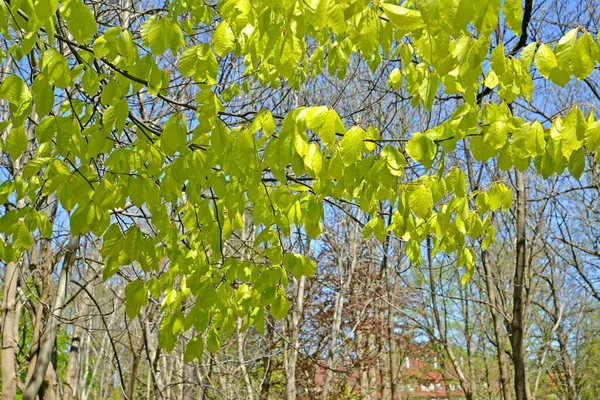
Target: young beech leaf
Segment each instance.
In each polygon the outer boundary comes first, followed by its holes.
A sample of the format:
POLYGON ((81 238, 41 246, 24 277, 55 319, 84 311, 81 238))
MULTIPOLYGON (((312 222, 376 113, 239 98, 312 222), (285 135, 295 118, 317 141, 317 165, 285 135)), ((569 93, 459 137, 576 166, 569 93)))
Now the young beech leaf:
POLYGON ((430 217, 432 213, 433 205, 433 198, 431 190, 427 186, 423 185, 418 185, 411 189, 409 197, 409 205, 412 212, 418 217, 422 219, 426 219, 430 217))
POLYGON ((213 34, 211 42, 215 53, 221 57, 224 57, 229 51, 233 49, 234 43, 235 38, 234 33, 229 24, 226 20, 222 20, 217 26, 213 34))
POLYGON ((360 126, 354 126, 347 131, 340 142, 339 147, 339 151, 344 165, 348 166, 358 161, 361 157, 363 149, 363 141, 365 132, 360 126))
POLYGON ((139 312, 142 307, 148 305, 148 292, 143 282, 138 280, 134 280, 128 284, 125 288, 125 297, 126 313, 129 318, 134 318, 139 312))
POLYGON ((522 0, 505 0, 504 2, 503 11, 504 17, 509 28, 512 30, 515 35, 520 36, 522 31, 522 21, 523 11, 522 0))
POLYGON ((420 12, 396 5, 385 3, 381 3, 380 5, 388 19, 391 23, 402 31, 407 33, 424 26, 424 22, 420 12))
POLYGON ((406 151, 412 159, 423 164, 428 169, 430 168, 435 158, 438 149, 432 139, 422 133, 416 132, 406 145, 406 151))
POLYGON ((78 42, 83 43, 89 42, 94 36, 97 27, 94 15, 90 9, 84 4, 82 0, 67 0, 62 3, 60 11, 61 15, 65 20, 69 31, 78 42))
POLYGON ((189 341, 185 347, 184 358, 184 363, 188 363, 196 359, 201 360, 203 354, 204 348, 204 342, 202 336, 198 335, 189 341))
POLYGON ((23 126, 19 126, 17 127, 13 127, 9 132, 6 138, 5 148, 7 152, 13 160, 17 160, 22 153, 27 149, 28 144, 28 140, 27 135, 23 126))
POLYGON ((24 223, 19 223, 19 226, 17 230, 13 235, 13 245, 16 249, 23 250, 27 249, 33 245, 33 239, 31 234, 27 228, 24 223))
POLYGON ((315 143, 311 143, 308 147, 305 157, 305 163, 308 169, 312 172, 315 177, 319 177, 321 174, 323 166, 323 157, 318 145, 315 143))
POLYGON ((570 59, 570 66, 573 73, 577 79, 581 80, 587 77, 594 69, 598 55, 598 48, 596 43, 592 37, 588 32, 584 32, 583 34, 574 44, 570 59))
POLYGON ((221 345, 220 339, 217 331, 214 327, 209 330, 209 331, 207 335, 207 340, 206 338, 208 348, 211 353, 215 353, 220 349, 221 345))
POLYGON ((30 90, 23 80, 18 75, 9 75, 2 83, 0 86, 0 97, 8 100, 9 102, 20 110, 26 108, 31 103, 32 97, 30 90))
POLYGON ((286 297, 285 293, 281 287, 276 292, 275 297, 273 301, 270 306, 270 310, 271 314, 274 318, 279 320, 285 318, 289 309, 289 303, 286 297))
POLYGON ((544 44, 541 44, 537 52, 535 57, 535 61, 536 67, 538 71, 543 77, 548 78, 553 70, 558 66, 557 62, 556 57, 551 48, 544 44))
POLYGON ((585 151, 583 147, 582 147, 572 153, 569 160, 569 164, 568 169, 570 173, 575 179, 579 180, 581 176, 585 169, 585 151))
POLYGON ((36 106, 35 110, 38 116, 42 117, 50 113, 53 107, 54 103, 54 92, 52 88, 42 74, 37 76, 32 85, 32 89, 34 97, 34 102, 36 106))

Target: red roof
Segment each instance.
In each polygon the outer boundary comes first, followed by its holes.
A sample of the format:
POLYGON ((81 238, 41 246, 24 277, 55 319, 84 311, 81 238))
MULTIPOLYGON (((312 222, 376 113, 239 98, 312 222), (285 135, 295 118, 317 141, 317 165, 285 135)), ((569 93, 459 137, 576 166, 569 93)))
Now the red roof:
MULTIPOLYGON (((464 394, 457 380, 454 379, 455 376, 454 371, 446 371, 447 378, 451 379, 451 382, 446 382, 441 371, 437 365, 430 364, 423 360, 415 359, 405 359, 396 382, 398 393, 402 398, 409 396, 423 398, 447 398, 447 384, 450 386, 449 391, 455 396, 464 394)), ((349 367, 350 375, 347 380, 347 385, 353 388, 359 393, 361 392, 360 377, 360 370, 354 367, 349 367)), ((324 385, 326 373, 325 361, 320 361, 315 373, 315 384, 319 391, 324 385)), ((381 386, 381 377, 377 368, 376 384, 381 386)), ((341 369, 338 365, 335 370, 341 369)))

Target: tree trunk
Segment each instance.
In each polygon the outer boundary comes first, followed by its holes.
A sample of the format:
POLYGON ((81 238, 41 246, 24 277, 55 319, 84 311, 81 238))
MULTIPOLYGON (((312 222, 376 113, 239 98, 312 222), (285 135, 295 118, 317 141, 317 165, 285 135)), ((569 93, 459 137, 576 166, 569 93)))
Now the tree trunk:
POLYGON ((289 330, 290 352, 288 360, 286 387, 286 395, 288 400, 295 400, 297 395, 296 378, 296 366, 298 353, 299 335, 298 329, 303 309, 303 305, 305 281, 305 276, 303 276, 298 280, 294 279, 296 286, 296 305, 293 310, 291 317, 291 326, 289 330))
POLYGON ((524 306, 525 302, 524 295, 525 276, 526 266, 526 195, 524 182, 522 173, 515 169, 516 185, 516 196, 517 200, 516 209, 516 258, 514 282, 513 297, 513 307, 512 320, 510 325, 511 331, 511 337, 512 355, 515 373, 514 381, 515 387, 515 395, 517 400, 527 400, 527 390, 526 379, 524 346, 523 342, 524 336, 524 306))
POLYGON ((482 262, 485 273, 485 278, 488 295, 490 313, 491 313, 493 322, 495 339, 496 339, 497 357, 498 364, 500 375, 500 382, 504 400, 511 400, 512 397, 509 379, 508 365, 506 357, 504 341, 504 336, 502 318, 498 310, 498 302, 496 298, 496 289, 492 272, 488 250, 482 252, 482 262))
POLYGON ((557 287, 556 286, 556 277, 555 268, 552 262, 551 267, 551 276, 549 280, 553 301, 555 317, 557 322, 556 327, 556 333, 559 344, 560 355, 565 375, 564 379, 566 384, 568 400, 578 400, 576 383, 575 382, 572 364, 569 355, 567 345, 567 337, 564 333, 560 318, 562 313, 560 300, 557 287))
POLYGON ((247 400, 253 400, 253 391, 252 386, 248 372, 246 368, 244 357, 244 336, 241 330, 243 321, 240 317, 237 320, 237 342, 238 362, 240 370, 242 374, 246 389, 247 400))
POLYGON ((273 350, 274 328, 275 323, 273 317, 269 315, 267 318, 266 331, 266 342, 265 355, 262 359, 262 363, 264 371, 264 377, 262 381, 260 392, 260 399, 268 399, 271 384, 271 380, 272 370, 273 370, 271 357, 273 350))
POLYGON ((42 384, 45 375, 51 360, 52 354, 54 350, 59 321, 62 313, 67 291, 67 287, 70 277, 70 270, 75 260, 74 254, 79 245, 80 237, 71 238, 67 246, 56 294, 51 314, 48 321, 43 337, 37 360, 35 364, 33 373, 24 391, 23 400, 34 400, 42 384))
MULTIPOLYGON (((511 400, 512 398, 510 387, 510 383, 508 368, 508 364, 506 356, 504 342, 503 319, 499 311, 499 303, 496 297, 496 288, 490 259, 488 251, 484 250, 482 253, 482 264, 484 268, 485 280, 489 303, 489 309, 492 316, 497 352, 497 358, 500 376, 500 383, 502 394, 504 400, 511 400)), ((471 191, 475 191, 479 189, 479 182, 475 179, 475 175, 472 162, 469 141, 465 140, 464 145, 465 158, 467 162, 467 170, 471 191)))
MULTIPOLYGON (((327 351, 327 355, 325 375, 325 380, 321 395, 321 400, 326 400, 329 394, 337 350, 337 342, 342 320, 344 302, 346 294, 349 292, 353 274, 358 260, 357 247, 357 242, 354 237, 351 239, 352 247, 352 254, 348 271, 344 274, 344 244, 339 244, 338 259, 338 272, 341 286, 335 298, 334 305, 334 311, 331 332, 331 339, 327 351)), ((333 244, 333 238, 329 241, 333 244)), ((349 229, 348 234, 352 235, 349 229)))
POLYGON ((2 306, 2 350, 1 354, 2 382, 2 400, 14 400, 16 397, 17 386, 16 363, 16 356, 18 351, 17 330, 18 323, 16 310, 17 300, 17 289, 19 274, 19 268, 17 263, 13 262, 9 262, 6 266, 3 289, 2 306))
POLYGON ((64 389, 64 394, 63 398, 66 400, 71 400, 76 397, 81 367, 81 352, 80 354, 83 330, 83 326, 78 320, 74 325, 74 327, 66 370, 66 375, 64 389))
POLYGON ((431 295, 431 305, 433 310, 435 323, 440 336, 439 340, 447 353, 456 373, 467 400, 471 400, 473 396, 472 392, 470 390, 470 384, 468 383, 463 371, 462 367, 458 361, 447 338, 446 332, 446 328, 442 322, 437 302, 437 289, 433 273, 432 246, 430 236, 427 239, 427 247, 429 280, 431 295))

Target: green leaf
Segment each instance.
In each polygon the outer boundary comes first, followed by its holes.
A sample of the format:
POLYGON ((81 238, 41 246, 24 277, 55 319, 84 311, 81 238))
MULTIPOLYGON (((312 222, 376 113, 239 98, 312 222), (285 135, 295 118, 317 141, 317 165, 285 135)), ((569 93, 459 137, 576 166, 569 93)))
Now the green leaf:
POLYGON ((89 203, 83 206, 78 206, 74 213, 71 215, 70 222, 71 234, 74 236, 84 233, 89 232, 96 215, 95 207, 93 203, 89 203))
POLYGON ((500 0, 478 0, 473 3, 476 5, 476 14, 473 23, 479 35, 488 35, 495 29, 498 23, 498 19, 500 12, 500 0))
POLYGON ((211 41, 213 48, 215 53, 221 57, 224 57, 229 51, 233 49, 234 43, 235 38, 234 33, 229 24, 226 20, 222 20, 217 26, 213 34, 211 41))
POLYGON ((339 147, 339 151, 344 165, 348 166, 355 163, 361 158, 363 147, 363 141, 365 132, 360 126, 354 126, 347 131, 340 142, 339 147))
POLYGON ((66 0, 62 5, 60 9, 61 16, 65 19, 68 30, 79 43, 87 43, 94 37, 97 27, 95 17, 91 10, 84 4, 82 0, 66 0))
POLYGON ((431 138, 419 132, 416 132, 406 145, 406 151, 412 159, 423 164, 428 169, 430 168, 435 158, 437 151, 437 147, 431 138))
POLYGON ((5 148, 7 152, 13 160, 17 160, 22 153, 27 149, 28 144, 28 140, 27 135, 23 126, 19 126, 17 127, 13 127, 9 132, 6 138, 6 143, 5 148))
POLYGON ((309 128, 315 130, 317 134, 318 134, 328 150, 330 150, 337 143, 336 134, 342 134, 347 133, 344 126, 338 115, 334 110, 330 109, 327 113, 324 122, 320 125, 313 119, 312 114, 317 112, 310 109, 306 116, 306 121, 309 128))
POLYGON ((308 147, 304 160, 307 167, 310 171, 312 171, 315 177, 319 177, 321 174, 323 166, 323 159, 322 154, 319 147, 316 143, 311 143, 308 147))
POLYGON ((141 35, 143 44, 149 46, 154 55, 161 55, 167 48, 168 37, 167 33, 169 29, 167 20, 164 18, 159 18, 155 15, 143 22, 140 28, 141 35))
POLYGON ((506 123, 502 121, 496 121, 491 124, 489 128, 485 131, 484 136, 484 146, 490 146, 494 149, 499 149, 503 147, 506 143, 508 138, 508 127, 506 123))
POLYGON ((537 47, 537 43, 533 42, 528 45, 521 51, 520 58, 519 58, 522 65, 527 72, 531 67, 535 53, 536 47, 537 47))
POLYGON ((328 16, 327 12, 329 7, 329 0, 319 0, 315 10, 315 14, 313 24, 316 29, 322 29, 326 25, 328 20, 328 16))
POLYGON ((184 358, 184 363, 189 363, 195 359, 201 360, 203 354, 204 348, 204 342, 202 336, 198 335, 189 341, 185 347, 184 358))
POLYGON ((284 292, 280 287, 275 294, 275 298, 273 302, 270 307, 271 314, 275 319, 280 320, 286 317, 289 309, 289 303, 284 292))
POLYGON ((461 197, 465 197, 467 193, 467 189, 466 178, 465 172, 458 168, 454 168, 448 175, 445 179, 448 184, 452 187, 456 196, 461 197))
POLYGON ((424 22, 420 12, 396 5, 386 3, 382 3, 381 6, 390 22, 403 32, 407 33, 424 26, 424 22))
POLYGON ((411 211, 418 217, 422 219, 427 219, 431 216, 433 208, 433 198, 431 190, 427 186, 423 185, 418 185, 411 190, 408 201, 411 211))
POLYGON ((549 78, 551 73, 557 66, 557 62, 556 57, 551 48, 544 44, 541 44, 536 54, 535 59, 536 68, 541 75, 546 78, 549 78))
POLYGON ((53 84, 59 88, 64 89, 70 85, 70 69, 65 57, 54 48, 49 48, 44 53, 41 60, 41 68, 42 72, 46 77, 49 83, 53 84))
POLYGON ((138 315, 140 311, 141 307, 148 305, 148 292, 143 282, 138 280, 134 280, 128 284, 125 288, 125 300, 126 310, 127 316, 131 319, 138 315))
POLYGON ((316 265, 313 260, 310 259, 299 254, 290 253, 286 253, 283 259, 283 264, 292 274, 296 279, 300 279, 303 276, 313 277, 316 272, 316 265))
POLYGON ((584 32, 582 36, 576 41, 573 47, 573 51, 571 53, 570 66, 573 73, 577 79, 581 80, 590 75, 594 68, 598 57, 598 48, 596 43, 592 37, 588 32, 584 32))
POLYGON ((214 326, 209 330, 209 331, 207 335, 207 346, 210 352, 214 354, 215 353, 220 349, 221 345, 220 339, 217 331, 214 326))
POLYGON ((58 7, 58 0, 34 0, 33 3, 35 11, 37 18, 41 21, 45 20, 53 15, 57 11, 58 7))
POLYGON ((164 127, 161 137, 161 147, 167 156, 172 156, 186 144, 187 131, 181 125, 181 117, 175 113, 167 122, 164 127))
POLYGON ((50 113, 53 107, 54 103, 54 92, 52 88, 48 83, 44 77, 41 74, 37 76, 32 85, 32 88, 36 110, 35 110, 38 116, 42 117, 50 113))
POLYGON ((488 192, 488 203, 490 207, 493 211, 497 210, 501 205, 504 211, 509 210, 512 204, 512 190, 508 189, 503 183, 494 183, 491 187, 488 192))
POLYGON ((520 36, 522 32, 522 21, 523 11, 522 0, 505 0, 504 2, 503 11, 504 17, 509 28, 513 31, 516 36, 520 36))
MULTIPOLYGON (((320 127, 324 124, 326 120, 329 115, 329 109, 325 106, 319 106, 315 107, 312 107, 306 110, 306 112, 303 116, 304 121, 309 129, 313 130, 313 131, 317 132, 320 127)), ((335 136, 333 140, 335 141, 335 136)))
POLYGON ((209 310, 216 303, 217 297, 217 292, 215 288, 211 282, 205 282, 201 287, 196 297, 198 305, 204 310, 209 310))
POLYGON ((31 234, 27 228, 24 223, 20 223, 18 229, 13 237, 13 245, 16 249, 23 250, 30 248, 33 244, 33 239, 31 234))
POLYGON ((22 177, 26 179, 30 178, 34 175, 54 159, 50 157, 41 157, 39 158, 35 158, 27 162, 23 168, 22 177))
POLYGON ((600 144, 600 121, 596 121, 590 124, 586 130, 585 137, 585 145, 589 153, 597 150, 600 144))
POLYGON ((397 177, 401 177, 406 163, 406 160, 403 154, 394 147, 389 145, 385 145, 381 152, 381 157, 385 157, 389 172, 393 175, 397 177))
POLYGON ((0 97, 6 99, 20 110, 24 110, 31 103, 32 97, 30 90, 22 79, 16 75, 9 75, 2 83, 0 86, 0 97))
POLYGON ((568 169, 570 173, 575 179, 579 180, 585 169, 585 151, 583 147, 582 147, 572 153, 569 160, 569 164, 568 169))

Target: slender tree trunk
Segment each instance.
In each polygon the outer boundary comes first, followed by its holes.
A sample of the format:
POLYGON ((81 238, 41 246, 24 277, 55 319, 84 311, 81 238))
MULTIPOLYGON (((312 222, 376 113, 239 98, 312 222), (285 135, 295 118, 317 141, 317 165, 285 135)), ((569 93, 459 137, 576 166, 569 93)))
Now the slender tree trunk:
POLYGON ((498 309, 498 302, 496 298, 496 288, 494 282, 494 278, 492 272, 488 250, 482 252, 482 262, 485 273, 485 278, 488 295, 490 314, 491 312, 494 329, 494 333, 496 341, 497 357, 498 364, 500 375, 500 382, 504 400, 511 400, 512 398, 511 390, 509 380, 508 364, 505 351, 503 325, 502 318, 498 309))
POLYGON ((252 386, 248 372, 246 368, 244 357, 244 335, 241 329, 243 320, 240 318, 238 318, 237 323, 237 344, 238 362, 240 370, 242 374, 246 389, 246 395, 248 400, 252 400, 254 396, 253 395, 253 390, 252 386))
MULTIPOLYGON (((383 251, 383 265, 385 274, 387 301, 387 323, 388 345, 388 359, 390 396, 392 400, 396 399, 397 395, 396 381, 397 381, 398 364, 396 344, 395 338, 396 334, 395 329, 395 314, 393 305, 394 299, 394 288, 392 264, 389 261, 388 254, 390 242, 390 236, 387 235, 384 242, 383 251)), ((392 208, 390 204, 388 211, 388 226, 391 222, 392 208)), ((398 245, 398 253, 399 253, 402 248, 398 245)), ((399 254, 395 255, 399 258, 399 254)))
POLYGON ((514 381, 515 387, 515 395, 517 400, 527 400, 527 393, 524 346, 524 311, 525 305, 524 292, 526 264, 526 195, 523 174, 519 171, 515 169, 516 187, 516 196, 517 200, 516 209, 516 258, 514 282, 513 297, 513 307, 512 320, 510 325, 511 331, 511 335, 512 355, 515 373, 514 381))
MULTIPOLYGON (((84 332, 82 323, 79 321, 75 321, 70 349, 67 364, 63 398, 66 400, 73 400, 77 395, 77 391, 81 368, 81 352, 82 336, 84 332)), ((84 311, 87 307, 83 307, 79 312, 84 314, 88 311, 84 311)))
POLYGON ((70 270, 75 260, 74 254, 79 245, 80 237, 71 238, 67 246, 66 252, 62 268, 51 314, 48 321, 43 337, 37 361, 34 367, 34 371, 24 391, 23 400, 34 400, 42 384, 47 369, 51 361, 52 354, 54 350, 58 328, 59 320, 62 314, 64 304, 66 297, 67 287, 70 277, 70 270))
MULTIPOLYGON (((497 356, 502 394, 504 400, 511 400, 512 398, 510 387, 510 382, 507 358, 505 353, 503 319, 499 311, 499 302, 496 296, 496 288, 489 254, 486 250, 482 252, 482 264, 484 268, 485 280, 489 303, 489 308, 492 318, 496 342, 497 356)), ((469 141, 465 140, 464 145, 465 158, 467 162, 467 170, 471 191, 475 191, 479 188, 479 184, 475 177, 474 169, 470 151, 470 145, 469 141)))
POLYGON ((575 382, 572 365, 568 351, 567 344, 567 338, 565 334, 561 323, 560 316, 562 314, 561 303, 556 285, 556 274, 554 265, 551 265, 551 276, 549 280, 553 301, 555 317, 557 321, 556 326, 556 334, 559 345, 560 354, 565 376, 565 381, 567 388, 567 392, 568 400, 578 400, 576 383, 575 382))
POLYGON ((262 359, 262 363, 264 371, 264 377, 261 385, 260 394, 260 399, 268 399, 271 385, 271 381, 272 369, 273 371, 271 356, 273 352, 274 328, 275 323, 273 317, 269 315, 267 320, 266 329, 266 335, 265 339, 266 343, 265 348, 265 355, 262 359))
POLYGON ((288 400, 295 400, 297 395, 296 378, 296 366, 298 354, 299 334, 298 329, 303 310, 303 306, 305 282, 305 276, 301 276, 299 280, 294 279, 296 286, 296 304, 293 310, 291 317, 289 333, 289 340, 291 346, 288 361, 286 385, 286 395, 288 400))
POLYGON ((440 340, 455 370, 462 388, 465 394, 465 399, 470 400, 474 397, 470 390, 470 386, 464 374, 462 367, 458 361, 447 338, 446 332, 446 328, 442 322, 437 302, 437 289, 433 272, 433 267, 431 239, 428 236, 427 241, 428 267, 429 271, 429 280, 431 295, 431 300, 435 323, 440 336, 440 340))
MULTIPOLYGON (((337 342, 342 320, 345 297, 349 291, 354 271, 358 260, 357 247, 357 242, 353 236, 350 240, 352 245, 352 251, 350 263, 348 270, 344 271, 344 264, 345 259, 344 254, 344 244, 339 244, 338 259, 338 271, 341 286, 335 298, 334 307, 333 322, 330 335, 331 339, 327 351, 328 351, 326 363, 325 380, 321 395, 321 400, 326 400, 329 394, 337 350, 337 342)), ((349 230, 348 234, 354 236, 349 230)), ((333 244, 333 238, 329 241, 333 244)), ((348 224, 346 229, 350 229, 348 224)))
POLYGON ((2 400, 14 400, 16 397, 17 386, 16 363, 16 357, 18 350, 18 342, 15 328, 18 324, 16 309, 17 301, 17 290, 19 270, 18 263, 14 262, 9 262, 6 266, 3 289, 2 306, 2 350, 1 354, 2 382, 2 400))

